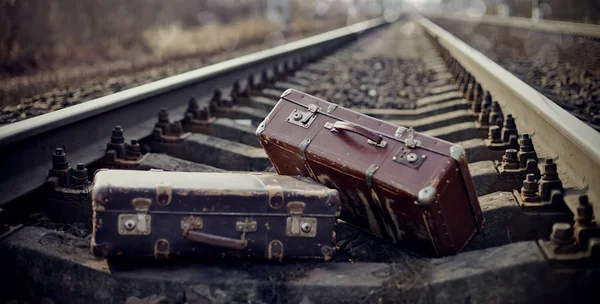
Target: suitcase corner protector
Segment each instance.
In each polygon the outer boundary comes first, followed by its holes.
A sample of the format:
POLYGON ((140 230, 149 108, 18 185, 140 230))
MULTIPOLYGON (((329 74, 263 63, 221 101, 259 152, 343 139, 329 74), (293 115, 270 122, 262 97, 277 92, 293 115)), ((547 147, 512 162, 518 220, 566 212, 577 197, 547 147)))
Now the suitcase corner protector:
POLYGON ((415 201, 416 204, 421 207, 426 207, 428 206, 435 201, 435 197, 437 193, 435 188, 431 186, 428 186, 423 188, 418 192, 417 201, 415 201))
POLYGON ((93 240, 90 244, 90 249, 93 255, 97 257, 106 258, 110 253, 112 249, 112 245, 109 243, 102 243, 98 244, 94 241, 93 240))
POLYGON ((259 124, 255 132, 255 135, 259 138, 260 138, 263 131, 265 130, 267 119, 265 119, 259 124))
POLYGON ((465 154, 465 150, 464 149, 461 145, 457 144, 455 144, 450 147, 450 156, 454 159, 458 161, 460 161, 461 157, 465 154))
POLYGON ((280 97, 281 98, 282 98, 289 95, 293 92, 293 89, 289 88, 283 92, 280 97))

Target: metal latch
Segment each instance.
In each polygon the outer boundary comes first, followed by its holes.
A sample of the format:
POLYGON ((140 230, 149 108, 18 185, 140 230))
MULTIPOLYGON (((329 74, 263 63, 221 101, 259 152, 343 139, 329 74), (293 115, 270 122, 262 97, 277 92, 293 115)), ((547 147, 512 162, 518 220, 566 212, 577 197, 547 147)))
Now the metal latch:
POLYGON ((415 147, 420 145, 421 143, 420 141, 415 139, 414 133, 414 129, 411 127, 407 130, 408 132, 407 136, 405 140, 405 145, 410 148, 415 148, 415 147))
POLYGON ((132 200, 132 204, 135 208, 136 214, 120 214, 118 220, 118 228, 119 234, 124 235, 149 235, 151 232, 151 217, 148 213, 152 200, 147 198, 135 198, 132 200))
POLYGON ((287 219, 286 224, 286 233, 288 236, 303 237, 315 237, 317 230, 317 218, 302 217, 305 206, 305 203, 301 202, 291 202, 287 204, 290 215, 287 219))
POLYGON ((308 129, 316 117, 316 112, 320 109, 316 105, 312 104, 308 106, 308 111, 301 111, 295 108, 285 121, 308 129))

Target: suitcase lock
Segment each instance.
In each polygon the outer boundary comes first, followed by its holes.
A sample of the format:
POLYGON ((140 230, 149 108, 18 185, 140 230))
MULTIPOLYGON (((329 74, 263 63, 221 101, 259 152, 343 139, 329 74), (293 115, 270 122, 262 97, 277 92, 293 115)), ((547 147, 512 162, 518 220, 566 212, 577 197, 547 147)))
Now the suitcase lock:
POLYGON ((290 215, 287 219, 286 224, 286 233, 288 236, 303 237, 310 237, 315 238, 317 231, 317 218, 302 217, 305 206, 305 203, 301 202, 291 202, 287 204, 290 215))
POLYGON ((152 201, 151 199, 143 198, 135 198, 131 201, 136 211, 136 214, 120 214, 118 220, 118 228, 119 234, 124 235, 149 235, 151 232, 151 217, 148 213, 149 207, 152 201))
POLYGON ((312 123, 316 117, 316 113, 320 108, 313 104, 311 104, 306 111, 302 111, 295 109, 291 113, 286 120, 289 123, 300 126, 304 128, 309 128, 312 123))

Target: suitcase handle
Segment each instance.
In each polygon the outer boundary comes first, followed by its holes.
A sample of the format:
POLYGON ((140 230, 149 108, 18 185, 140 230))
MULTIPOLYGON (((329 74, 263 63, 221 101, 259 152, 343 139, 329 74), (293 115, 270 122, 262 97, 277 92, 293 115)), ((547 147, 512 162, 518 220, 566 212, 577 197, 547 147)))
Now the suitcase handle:
POLYGON ((189 240, 200 243, 220 247, 239 250, 243 249, 247 247, 247 241, 245 238, 245 231, 242 235, 241 239, 236 239, 219 236, 200 232, 191 230, 184 231, 184 237, 189 240))
POLYGON ((354 133, 362 136, 368 139, 368 143, 383 147, 385 147, 385 141, 383 141, 383 137, 359 125, 350 122, 342 121, 337 121, 332 126, 329 122, 325 124, 325 128, 329 129, 333 132, 342 130, 354 133))

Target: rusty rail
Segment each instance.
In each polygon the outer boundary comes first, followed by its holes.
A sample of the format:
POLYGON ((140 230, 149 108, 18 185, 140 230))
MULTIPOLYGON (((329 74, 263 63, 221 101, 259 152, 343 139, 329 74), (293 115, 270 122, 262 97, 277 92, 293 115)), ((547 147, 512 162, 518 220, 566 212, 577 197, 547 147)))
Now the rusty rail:
POLYGON ((158 110, 163 107, 167 109, 174 119, 182 119, 190 96, 195 95, 202 99, 208 99, 216 87, 227 92, 236 80, 242 83, 251 75, 259 76, 263 70, 300 59, 304 62, 314 59, 354 39, 363 33, 388 23, 380 17, 314 36, 212 65, 106 96, 54 112, 0 127, 0 171, 2 175, 0 182, 0 206, 37 188, 45 182, 48 170, 53 162, 48 158, 57 147, 68 147, 69 158, 72 162, 89 164, 101 158, 104 153, 106 142, 114 125, 122 125, 127 131, 127 137, 133 139, 141 139, 151 134, 158 110))
MULTIPOLYGON (((473 75, 482 86, 484 90, 489 91, 500 104, 505 113, 511 113, 515 118, 520 133, 530 133, 535 142, 537 150, 543 152, 547 158, 554 158, 561 168, 561 174, 565 174, 576 183, 577 191, 586 190, 591 202, 595 202, 595 209, 600 211, 600 134, 592 128, 572 115, 552 101, 484 55, 422 16, 415 16, 416 21, 467 70, 473 75)), ((564 197, 566 202, 572 210, 576 208, 577 202, 577 195, 564 197)))

